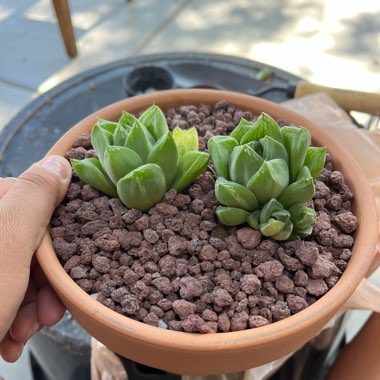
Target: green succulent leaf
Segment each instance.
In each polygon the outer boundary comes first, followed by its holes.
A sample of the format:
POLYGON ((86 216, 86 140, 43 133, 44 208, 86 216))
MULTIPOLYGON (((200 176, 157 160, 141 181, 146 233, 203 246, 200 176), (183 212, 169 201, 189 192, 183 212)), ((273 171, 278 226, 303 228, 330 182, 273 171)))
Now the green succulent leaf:
POLYGON ((289 220, 287 220, 284 226, 280 232, 270 237, 273 239, 279 241, 283 241, 287 240, 291 237, 293 230, 293 226, 291 221, 289 220))
POLYGON ((104 163, 103 157, 104 157, 105 150, 108 145, 113 145, 113 134, 102 126, 98 124, 99 123, 104 121, 97 121, 99 122, 92 128, 91 135, 91 142, 101 164, 103 165, 104 163))
POLYGON ((248 216, 247 221, 247 222, 252 228, 256 230, 260 230, 260 224, 259 220, 261 211, 260 210, 256 210, 248 216))
POLYGON ((198 151, 188 151, 184 156, 180 158, 179 163, 174 181, 171 186, 180 192, 196 179, 199 175, 203 173, 207 167, 209 159, 209 155, 207 153, 198 151))
POLYGON ((284 229, 285 223, 276 219, 272 218, 270 218, 267 222, 260 225, 260 229, 261 233, 265 236, 270 237, 279 233, 284 229))
POLYGON ((266 136, 261 139, 260 140, 260 144, 262 148, 262 155, 264 159, 268 161, 274 159, 281 159, 288 163, 288 155, 286 150, 283 145, 276 140, 269 136, 266 136))
POLYGON ((276 159, 269 161, 265 161, 261 167, 253 177, 248 182, 247 187, 254 193, 260 204, 265 204, 272 198, 277 198, 289 184, 289 172, 288 167, 285 161, 281 159, 276 159))
POLYGON ((289 208, 290 218, 294 226, 294 228, 299 229, 305 229, 313 225, 316 220, 316 213, 314 209, 304 206, 306 205, 299 204, 295 204, 289 208))
MULTIPOLYGON (((278 202, 275 198, 272 198, 264 205, 261 211, 259 220, 260 224, 266 223, 272 216, 275 212, 284 211, 284 208, 282 204, 278 202)), ((289 219, 289 213, 287 213, 288 217, 289 219)))
POLYGON ((208 149, 216 171, 217 175, 226 179, 230 179, 229 174, 229 159, 232 152, 235 147, 239 145, 236 139, 229 136, 213 136, 208 142, 208 149))
POLYGON ((292 234, 293 239, 298 239, 296 240, 303 239, 308 236, 310 236, 312 232, 313 227, 311 224, 311 226, 304 228, 305 229, 295 228, 293 229, 292 234))
POLYGON ((290 219, 290 215, 289 211, 285 210, 281 210, 283 211, 276 211, 272 213, 272 217, 285 223, 286 221, 290 219))
POLYGON ((193 127, 187 130, 183 130, 177 126, 173 132, 173 136, 178 149, 179 157, 183 157, 187 153, 193 151, 198 151, 198 146, 199 144, 198 139, 198 135, 197 130, 193 127))
POLYGON ((264 158, 263 155, 263 150, 261 145, 259 141, 253 141, 246 144, 247 145, 250 147, 258 154, 262 157, 264 158))
POLYGON ((148 210, 162 199, 166 191, 166 184, 164 172, 161 167, 155 164, 146 164, 130 172, 117 182, 117 192, 122 202, 129 208, 134 208, 142 211, 146 211, 148 210))
POLYGON ((168 130, 168 127, 165 116, 161 110, 157 105, 153 105, 147 109, 143 112, 139 118, 140 123, 144 125, 153 137, 157 140, 163 136, 168 130))
POLYGON ((310 133, 306 128, 300 127, 284 126, 286 127, 281 128, 281 133, 283 137, 283 142, 288 154, 289 160, 290 181, 291 183, 295 181, 302 167, 303 167, 307 151, 311 142, 311 137, 310 133))
POLYGON ((216 197, 220 203, 226 206, 238 208, 248 211, 255 211, 258 207, 258 202, 254 194, 246 187, 231 181, 229 181, 219 176, 216 181, 215 188, 215 193, 216 197))
POLYGON ((117 146, 107 146, 104 156, 104 168, 111 180, 115 185, 123 177, 131 171, 144 164, 141 158, 137 153, 130 149, 125 147, 117 146))
POLYGON ((313 178, 315 179, 318 177, 322 170, 325 164, 326 154, 326 147, 309 147, 306 153, 305 161, 304 162, 304 166, 307 166, 313 178))
POLYGON ((234 226, 242 224, 246 222, 249 215, 250 214, 246 211, 239 208, 229 207, 219 206, 216 210, 216 215, 217 215, 220 222, 228 226, 234 226))
POLYGON ((113 136, 113 145, 118 146, 125 146, 126 141, 128 136, 128 130, 121 125, 119 124, 116 128, 114 133, 113 136))
POLYGON ((254 123, 246 120, 247 119, 241 118, 240 122, 239 123, 230 134, 230 137, 234 138, 239 144, 240 142, 243 137, 250 129, 254 127, 254 123))
POLYGON ((172 135, 168 130, 156 143, 153 147, 148 157, 147 162, 150 163, 154 163, 160 166, 163 170, 165 174, 167 188, 168 190, 175 177, 177 169, 178 163, 178 150, 176 144, 172 135))
POLYGON ((98 119, 95 125, 113 134, 118 124, 118 123, 98 118, 98 119))
POLYGON ((250 179, 263 165, 264 161, 249 145, 246 144, 235 147, 232 152, 229 161, 229 178, 233 181, 238 183, 242 185, 246 185, 250 179))
POLYGON ((136 122, 137 120, 135 116, 125 111, 123 111, 121 116, 118 122, 119 125, 127 129, 131 129, 136 122))
POLYGON ((85 158, 87 159, 79 160, 71 159, 70 161, 74 171, 79 177, 82 181, 90 185, 108 195, 112 197, 117 197, 116 189, 114 185, 106 173, 103 169, 101 164, 99 160, 94 158, 85 158))
POLYGON ((315 189, 313 177, 312 177, 308 168, 305 165, 301 170, 295 182, 289 185, 281 194, 278 199, 280 203, 282 203, 285 208, 288 208, 295 204, 299 203, 303 203, 307 202, 312 199, 315 193, 315 189))
POLYGON ((155 141, 150 132, 146 129, 144 125, 139 122, 136 122, 129 132, 125 145, 128 148, 135 151, 142 159, 144 163, 146 162, 150 152, 152 149, 155 141))
POLYGON ((239 143, 244 144, 254 141, 258 141, 266 136, 269 136, 278 141, 282 143, 283 139, 278 125, 267 113, 262 113, 258 118, 254 124, 253 128, 249 129, 241 139, 239 143))

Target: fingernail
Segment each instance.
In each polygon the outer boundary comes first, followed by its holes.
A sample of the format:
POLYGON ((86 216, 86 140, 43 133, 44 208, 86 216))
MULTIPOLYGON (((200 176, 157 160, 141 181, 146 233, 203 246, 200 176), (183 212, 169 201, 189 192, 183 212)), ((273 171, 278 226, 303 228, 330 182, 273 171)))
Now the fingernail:
POLYGON ((41 164, 41 166, 51 171, 59 176, 63 179, 65 179, 69 176, 71 169, 69 164, 67 160, 63 157, 54 155, 55 156, 50 156, 43 160, 41 164))

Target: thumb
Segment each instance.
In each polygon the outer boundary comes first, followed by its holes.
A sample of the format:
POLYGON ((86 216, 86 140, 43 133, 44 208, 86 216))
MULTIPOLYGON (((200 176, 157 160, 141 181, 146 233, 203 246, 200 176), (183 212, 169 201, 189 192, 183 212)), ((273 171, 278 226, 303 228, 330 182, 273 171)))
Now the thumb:
POLYGON ((33 253, 37 248, 49 223, 52 214, 55 208, 64 197, 71 179, 71 167, 67 160, 59 156, 50 156, 34 164, 17 179, 12 187, 0 201, 0 220, 1 224, 0 237, 1 244, 0 253, 3 268, 9 272, 17 272, 29 266, 33 253))

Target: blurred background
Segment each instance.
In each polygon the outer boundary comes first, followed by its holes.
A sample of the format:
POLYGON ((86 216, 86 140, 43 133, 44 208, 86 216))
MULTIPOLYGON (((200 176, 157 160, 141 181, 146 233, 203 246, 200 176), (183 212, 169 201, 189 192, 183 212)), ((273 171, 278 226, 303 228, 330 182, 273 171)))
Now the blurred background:
MULTIPOLYGON (((201 52, 225 54, 261 62, 281 69, 312 82, 330 86, 372 92, 380 92, 380 1, 376 0, 255 0, 107 0, 70 0, 70 12, 78 54, 73 59, 67 54, 58 25, 52 0, 0 0, 0 132, 12 118, 35 98, 68 79, 89 69, 118 60, 145 54, 173 52, 201 52)), ((25 353, 16 365, 9 365, 0 359, 0 375, 7 380, 32 379, 27 357, 25 353)), ((349 333, 352 337, 369 314, 356 312, 351 315, 352 320, 360 320, 349 333)))
POLYGON ((307 80, 325 85, 367 91, 378 91, 380 87, 380 2, 376 0, 347 1, 331 0, 183 0, 107 0, 71 0, 70 7, 78 54, 73 60, 66 53, 57 23, 52 2, 48 0, 1 0, 0 8, 0 130, 13 115, 36 96, 72 76, 90 68, 116 60, 143 54, 177 51, 200 51, 232 55, 264 62, 290 72, 307 80))

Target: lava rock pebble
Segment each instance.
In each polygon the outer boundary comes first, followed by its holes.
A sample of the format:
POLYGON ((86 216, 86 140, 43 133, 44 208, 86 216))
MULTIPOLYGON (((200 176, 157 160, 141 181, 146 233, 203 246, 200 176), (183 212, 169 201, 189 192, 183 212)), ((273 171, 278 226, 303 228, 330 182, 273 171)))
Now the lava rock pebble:
MULTIPOLYGON (((56 252, 64 268, 82 289, 91 294, 96 293, 98 301, 119 313, 147 324, 173 330, 197 333, 227 332, 261 327, 288 317, 301 311, 314 302, 336 284, 350 260, 354 233, 357 227, 357 220, 351 209, 352 194, 340 172, 335 170, 328 156, 325 167, 315 182, 316 191, 314 199, 308 205, 317 211, 317 219, 313 227, 312 235, 303 241, 275 242, 247 226, 228 227, 218 224, 214 211, 218 204, 214 194, 215 174, 209 169, 180 195, 173 188, 167 192, 162 201, 146 213, 125 207, 118 199, 111 198, 81 181, 74 175, 64 200, 57 208, 51 220, 51 234, 56 252)), ((169 127, 198 128, 200 150, 206 149, 208 139, 217 134, 229 134, 242 118, 255 121, 255 115, 240 110, 223 100, 212 106, 201 104, 168 109, 166 114, 169 127)), ((81 134, 65 157, 78 159, 95 156, 89 134, 81 134)))

